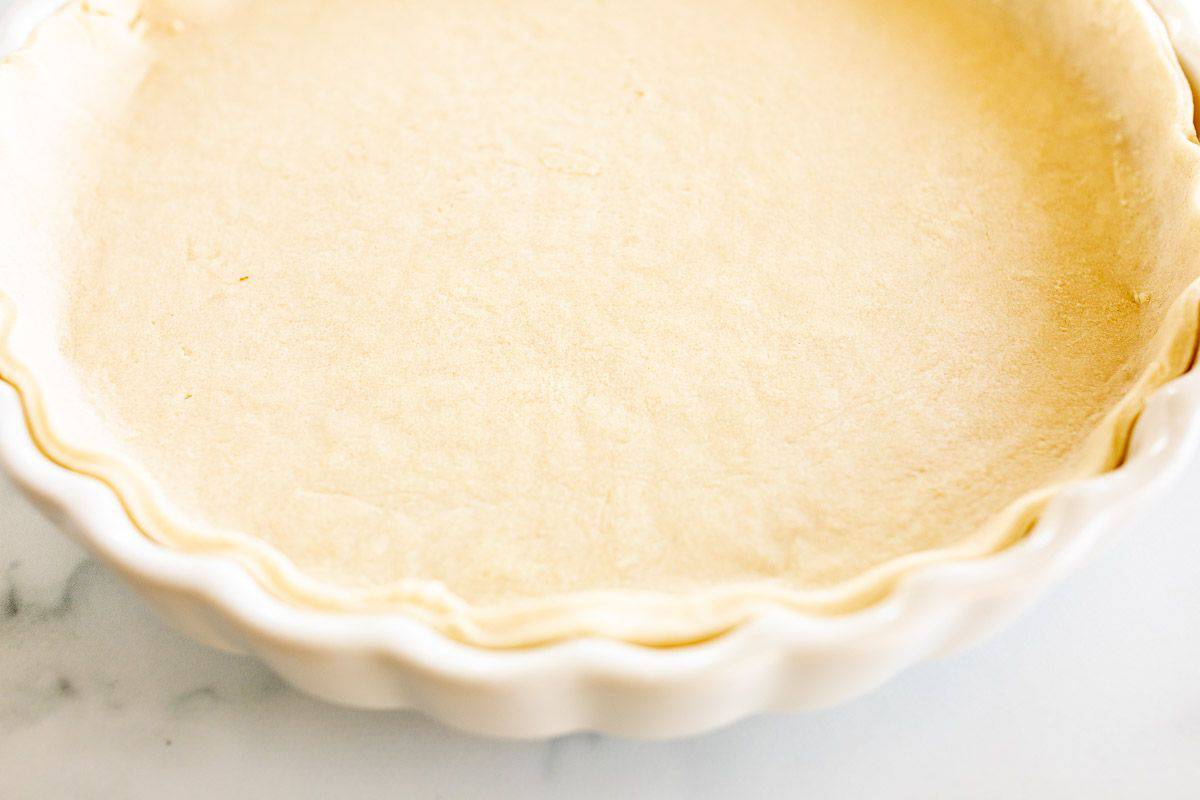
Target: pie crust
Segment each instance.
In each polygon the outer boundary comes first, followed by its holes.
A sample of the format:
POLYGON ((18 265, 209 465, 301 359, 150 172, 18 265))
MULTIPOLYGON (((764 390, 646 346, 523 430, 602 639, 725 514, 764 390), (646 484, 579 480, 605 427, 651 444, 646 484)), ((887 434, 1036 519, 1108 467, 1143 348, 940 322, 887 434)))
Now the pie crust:
POLYGON ((1143 398, 1190 367, 1196 352, 1200 265, 1192 98, 1156 16, 1135 0, 920 0, 914 3, 654 0, 573 6, 542 0, 465 6, 383 0, 149 0, 68 4, 0 73, 0 210, 0 281, 5 323, 0 374, 20 392, 35 442, 53 461, 108 483, 144 534, 175 549, 236 557, 276 594, 300 605, 344 611, 404 611, 469 644, 509 648, 592 633, 661 646, 710 639, 773 605, 832 615, 868 606, 920 564, 993 554, 1026 534, 1063 483, 1118 467, 1143 398))

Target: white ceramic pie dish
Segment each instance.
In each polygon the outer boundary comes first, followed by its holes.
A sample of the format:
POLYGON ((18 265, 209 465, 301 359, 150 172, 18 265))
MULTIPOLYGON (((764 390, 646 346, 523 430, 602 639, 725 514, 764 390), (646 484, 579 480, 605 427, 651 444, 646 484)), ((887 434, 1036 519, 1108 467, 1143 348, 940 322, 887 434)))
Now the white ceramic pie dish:
MULTIPOLYGON (((902 668, 926 657, 949 653, 995 631, 1100 544, 1179 475, 1200 445, 1200 376, 1191 373, 1163 388, 1151 399, 1135 431, 1127 463, 1113 473, 1074 485, 1057 495, 1030 536, 991 558, 926 566, 905 577, 886 599, 862 612, 836 617, 812 617, 768 608, 755 621, 705 644, 657 650, 609 640, 584 639, 520 650, 494 651, 462 645, 403 615, 340 615, 304 610, 272 598, 240 565, 220 559, 181 553, 152 543, 131 524, 117 497, 100 482, 55 465, 31 441, 17 394, 4 385, 0 402, 0 455, 15 478, 37 501, 186 632, 212 645, 257 655, 300 689, 333 701, 372 707, 413 707, 459 727, 494 735, 542 736, 584 728, 629 735, 664 736, 697 732, 758 711, 799 709, 835 703, 871 689, 902 668)), ((59 4, 42 0, 16 0, 0 24, 0 51, 16 46, 35 23, 59 4)), ((1159 3, 1183 56, 1200 53, 1190 42, 1189 6, 1173 1, 1159 3)))

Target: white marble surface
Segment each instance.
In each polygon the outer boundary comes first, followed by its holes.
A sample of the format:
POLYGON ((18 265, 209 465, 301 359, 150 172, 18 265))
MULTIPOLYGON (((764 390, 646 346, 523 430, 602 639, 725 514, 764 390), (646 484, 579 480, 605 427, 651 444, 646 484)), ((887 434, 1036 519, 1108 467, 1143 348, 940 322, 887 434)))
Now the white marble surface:
POLYGON ((1001 636, 960 657, 919 667, 867 698, 844 707, 810 715, 753 719, 703 737, 669 743, 639 743, 582 734, 542 743, 496 742, 457 734, 411 713, 345 711, 298 695, 253 661, 206 650, 164 626, 126 589, 44 520, 7 482, 0 484, 0 799, 253 797, 326 798, 678 797, 963 798, 1200 798, 1200 465, 1157 511, 1001 636))

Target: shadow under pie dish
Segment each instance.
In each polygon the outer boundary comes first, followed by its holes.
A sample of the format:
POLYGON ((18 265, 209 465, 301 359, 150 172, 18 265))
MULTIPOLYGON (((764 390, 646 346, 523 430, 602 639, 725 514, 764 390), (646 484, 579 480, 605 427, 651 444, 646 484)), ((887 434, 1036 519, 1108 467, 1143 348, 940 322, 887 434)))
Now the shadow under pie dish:
POLYGON ((879 607, 920 571, 997 556, 1026 541, 1064 485, 1117 468, 1148 394, 1191 367, 1197 336, 1197 159, 1190 92, 1156 15, 1140 2, 721 2, 444 4, 360 2, 172 2, 67 4, 0 71, 0 241, 6 331, 0 372, 19 392, 32 440, 54 464, 107 484, 142 537, 178 554, 234 559, 284 605, 342 617, 396 615, 474 648, 527 649, 589 636, 673 647, 726 638, 766 614, 785 612, 837 624, 879 607))

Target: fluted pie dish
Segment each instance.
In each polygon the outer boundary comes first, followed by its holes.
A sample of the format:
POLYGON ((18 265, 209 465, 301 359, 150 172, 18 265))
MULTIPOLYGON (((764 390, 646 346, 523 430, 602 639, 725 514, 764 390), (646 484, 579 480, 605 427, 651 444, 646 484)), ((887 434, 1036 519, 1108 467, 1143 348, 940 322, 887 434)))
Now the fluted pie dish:
POLYGON ((1135 0, 630 2, 569 5, 542 0, 451 5, 413 0, 110 0, 13 6, 4 32, 23 46, 0 66, 0 374, 8 385, 0 451, 17 479, 184 629, 217 646, 256 653, 297 686, 341 703, 421 709, 458 726, 501 735, 543 735, 584 727, 645 736, 694 732, 755 711, 824 705, 863 692, 914 660, 958 648, 999 626, 1179 473, 1200 439, 1200 391, 1191 375, 1200 324, 1200 162, 1189 87, 1160 13, 1187 54, 1186 7, 1135 0))

